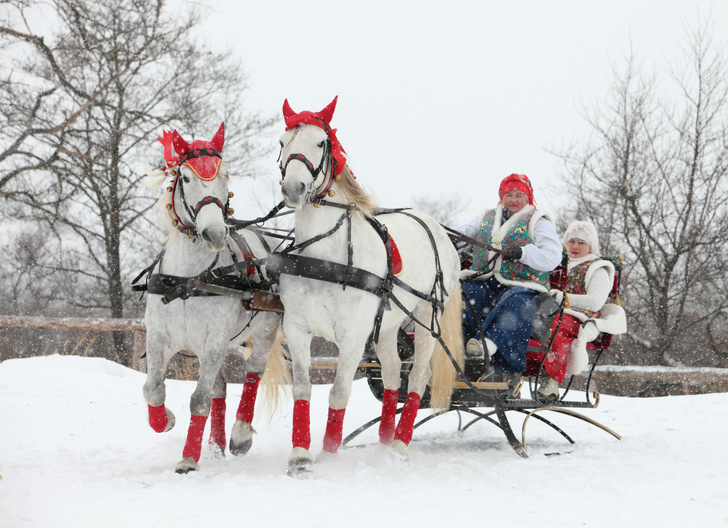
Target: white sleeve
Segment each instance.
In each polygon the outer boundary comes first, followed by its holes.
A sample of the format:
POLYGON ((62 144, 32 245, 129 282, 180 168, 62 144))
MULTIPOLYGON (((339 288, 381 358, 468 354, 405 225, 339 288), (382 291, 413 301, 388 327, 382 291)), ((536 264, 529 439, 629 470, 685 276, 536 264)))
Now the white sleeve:
POLYGON ((601 309, 605 303, 608 297, 612 287, 610 283, 608 271, 602 267, 594 271, 586 287, 587 294, 575 294, 567 293, 571 307, 584 310, 597 311, 601 309))
POLYGON ((534 227, 534 244, 529 244, 522 247, 523 255, 519 261, 538 271, 553 271, 561 262, 563 248, 558 236, 555 231, 553 224, 545 218, 540 218, 534 227))

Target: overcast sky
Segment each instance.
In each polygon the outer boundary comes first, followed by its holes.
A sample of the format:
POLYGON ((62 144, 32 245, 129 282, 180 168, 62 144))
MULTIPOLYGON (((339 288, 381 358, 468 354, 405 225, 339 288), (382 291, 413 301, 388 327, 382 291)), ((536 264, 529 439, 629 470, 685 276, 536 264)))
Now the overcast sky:
MULTIPOLYGON (((270 115, 279 115, 285 97, 296 111, 321 109, 338 94, 338 106, 332 123, 360 182, 374 192, 383 206, 407 206, 416 197, 458 197, 464 203, 459 218, 464 221, 497 202, 498 181, 511 172, 525 173, 532 179, 540 206, 556 211, 565 201, 552 188, 558 184, 559 163, 550 152, 585 138, 589 131, 579 109, 595 104, 607 94, 615 66, 621 70, 631 45, 647 69, 660 68, 682 56, 687 29, 711 15, 717 41, 728 42, 728 2, 675 0, 545 1, 381 1, 209 0, 212 9, 204 25, 206 41, 234 47, 250 77, 248 104, 270 115)), ((268 186, 279 179, 274 154, 271 158, 268 186)), ((271 196, 264 205, 273 204, 277 196, 271 196)), ((264 188, 267 182, 255 182, 256 188, 264 188)), ((236 216, 251 217, 240 210, 236 216)))

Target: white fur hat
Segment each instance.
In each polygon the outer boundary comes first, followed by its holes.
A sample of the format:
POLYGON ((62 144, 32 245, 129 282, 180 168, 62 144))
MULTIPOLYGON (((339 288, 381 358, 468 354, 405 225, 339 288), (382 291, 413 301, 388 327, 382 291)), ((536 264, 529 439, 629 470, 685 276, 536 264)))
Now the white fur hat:
POLYGON ((568 227, 562 239, 562 241, 565 245, 569 239, 576 238, 583 240, 591 246, 591 254, 600 255, 600 250, 597 230, 593 223, 585 221, 573 221, 568 227))

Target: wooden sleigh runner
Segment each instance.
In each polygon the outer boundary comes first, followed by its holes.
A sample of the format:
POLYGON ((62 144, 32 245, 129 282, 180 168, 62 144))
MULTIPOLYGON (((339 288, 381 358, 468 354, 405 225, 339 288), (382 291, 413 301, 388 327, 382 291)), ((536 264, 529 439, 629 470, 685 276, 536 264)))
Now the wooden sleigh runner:
MULTIPOLYGON (((434 412, 415 423, 415 429, 436 418, 454 412, 458 417, 457 430, 461 432, 482 421, 492 424, 501 430, 515 452, 522 457, 528 457, 526 446, 526 428, 532 418, 548 426, 559 434, 571 444, 576 442, 566 431, 543 415, 548 412, 577 419, 592 425, 621 440, 620 435, 605 425, 581 413, 582 409, 593 409, 599 406, 600 398, 598 390, 593 390, 594 373, 604 353, 608 352, 613 335, 604 332, 586 346, 590 364, 582 373, 585 380, 583 391, 572 390, 576 380, 576 375, 567 376, 557 399, 547 399, 540 396, 537 391, 539 379, 553 336, 544 337, 542 324, 541 332, 534 330, 533 334, 540 334, 540 340, 533 335, 529 342, 527 357, 527 369, 516 388, 503 381, 492 381, 492 370, 487 353, 476 356, 465 355, 463 367, 458 369, 459 378, 452 392, 449 408, 434 412), (525 415, 521 428, 520 441, 509 421, 509 413, 519 413, 525 415), (530 397, 521 397, 521 387, 528 384, 530 397)), ((376 398, 381 401, 384 391, 381 376, 381 369, 374 354, 368 352, 362 363, 369 387, 376 398)), ((399 349, 402 360, 402 386, 399 399, 401 405, 407 392, 406 387, 407 373, 411 367, 411 358, 413 347, 411 335, 401 329, 399 341, 399 349)), ((566 266, 561 266, 551 273, 551 287, 564 290, 566 283, 566 266)), ((343 446, 352 447, 352 441, 381 420, 377 417, 359 427, 343 440, 343 446)), ((557 313, 539 310, 542 319, 548 319, 548 328, 554 317, 562 317, 564 307, 563 302, 557 313)), ((610 297, 617 300, 620 276, 617 271, 610 297)), ((421 408, 430 408, 429 388, 422 397, 421 408)))

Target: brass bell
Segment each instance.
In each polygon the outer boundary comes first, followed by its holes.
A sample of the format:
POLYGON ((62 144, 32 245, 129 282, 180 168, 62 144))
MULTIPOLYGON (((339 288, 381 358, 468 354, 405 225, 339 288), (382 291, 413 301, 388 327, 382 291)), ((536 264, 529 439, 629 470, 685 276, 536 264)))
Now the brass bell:
POLYGON ((172 204, 166 204, 165 208, 168 210, 171 210, 172 208, 172 204))
POLYGON ((333 190, 329 190, 328 192, 328 196, 330 197, 334 197, 335 195, 335 191, 333 190))
POLYGON ((228 208, 228 213, 229 215, 233 215, 234 213, 234 209, 232 208, 228 208))
POLYGON ((320 208, 321 204, 318 202, 314 202, 313 204, 315 208, 320 208))
POLYGON ((279 185, 282 185, 283 181, 283 179, 280 179, 279 181, 279 185))
POLYGON ((335 175, 334 179, 337 181, 339 181, 341 179, 341 175, 340 174, 336 174, 338 175, 335 175))
POLYGON ((174 177, 175 176, 177 175, 177 171, 175 169, 171 169, 169 172, 170 175, 174 177))
POLYGON ((173 219, 171 223, 172 225, 172 226, 176 227, 178 225, 178 221, 175 219, 173 219))
POLYGON ((235 197, 234 196, 234 194, 231 190, 228 194, 229 198, 235 197))
POLYGON ((166 190, 168 191, 166 192, 171 192, 173 191, 173 187, 172 186, 168 186, 166 190))

